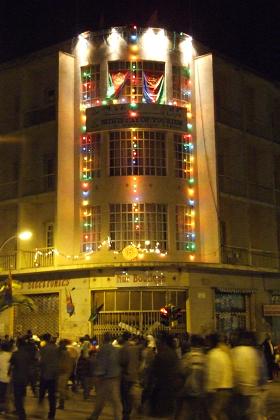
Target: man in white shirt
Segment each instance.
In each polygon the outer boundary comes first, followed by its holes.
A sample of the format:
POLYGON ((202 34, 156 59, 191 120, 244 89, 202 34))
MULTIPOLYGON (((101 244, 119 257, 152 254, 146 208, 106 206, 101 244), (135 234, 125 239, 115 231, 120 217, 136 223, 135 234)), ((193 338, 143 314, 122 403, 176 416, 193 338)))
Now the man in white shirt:
POLYGON ((210 347, 210 349, 207 354, 206 365, 206 387, 208 399, 208 412, 211 419, 228 419, 227 410, 232 395, 233 385, 233 367, 229 348, 223 340, 218 334, 213 334, 207 337, 210 347))
POLYGON ((4 415, 7 411, 7 395, 8 385, 10 381, 9 370, 11 355, 11 345, 7 342, 5 342, 1 344, 0 358, 0 413, 4 415))

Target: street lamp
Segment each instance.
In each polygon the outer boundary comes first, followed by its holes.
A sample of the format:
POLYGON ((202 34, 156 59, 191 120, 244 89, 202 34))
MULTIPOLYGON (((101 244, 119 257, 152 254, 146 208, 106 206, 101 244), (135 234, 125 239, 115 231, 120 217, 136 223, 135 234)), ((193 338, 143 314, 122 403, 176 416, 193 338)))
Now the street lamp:
POLYGON ((17 234, 12 236, 5 240, 4 240, 0 246, 0 253, 2 250, 6 245, 6 244, 12 240, 17 238, 21 240, 29 240, 32 236, 32 232, 28 231, 22 231, 17 234))

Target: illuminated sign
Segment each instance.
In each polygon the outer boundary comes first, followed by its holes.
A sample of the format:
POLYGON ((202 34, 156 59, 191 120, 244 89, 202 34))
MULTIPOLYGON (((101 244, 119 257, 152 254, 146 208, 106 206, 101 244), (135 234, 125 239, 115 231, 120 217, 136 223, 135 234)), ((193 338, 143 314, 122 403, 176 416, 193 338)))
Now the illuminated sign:
POLYGON ((175 130, 184 132, 188 131, 186 115, 186 109, 172 106, 155 104, 139 104, 137 106, 137 112, 131 112, 129 104, 109 105, 90 108, 86 109, 86 131, 91 132, 105 130, 129 128, 153 128, 175 130))

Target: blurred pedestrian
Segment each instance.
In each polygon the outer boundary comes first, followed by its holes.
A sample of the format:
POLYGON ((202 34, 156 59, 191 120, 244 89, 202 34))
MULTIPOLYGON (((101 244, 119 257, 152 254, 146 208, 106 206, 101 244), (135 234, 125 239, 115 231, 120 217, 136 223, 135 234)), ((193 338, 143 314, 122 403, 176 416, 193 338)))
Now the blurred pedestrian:
POLYGON ((84 356, 84 351, 82 350, 79 357, 77 362, 76 375, 78 384, 80 384, 83 390, 83 396, 85 400, 89 397, 90 383, 90 358, 84 356))
POLYGON ((67 389, 68 381, 73 370, 73 360, 70 354, 67 349, 68 340, 60 340, 58 350, 58 372, 57 389, 59 397, 59 404, 57 408, 64 409, 65 401, 67 398, 67 389))
POLYGON ((152 388, 151 389, 152 381, 149 380, 151 376, 151 370, 153 362, 155 357, 156 351, 156 341, 152 335, 147 335, 142 352, 141 357, 141 362, 139 376, 140 384, 142 388, 141 403, 140 409, 141 413, 145 413, 145 405, 149 398, 151 394, 152 388))
POLYGON ((57 347, 52 340, 51 334, 47 333, 43 337, 45 344, 40 350, 40 379, 39 400, 39 404, 42 404, 47 391, 48 393, 49 410, 48 417, 50 419, 54 419, 56 412, 56 400, 57 380, 58 376, 59 356, 58 348, 57 347))
POLYGON ((109 333, 105 333, 104 338, 104 342, 101 346, 97 354, 96 363, 95 379, 96 387, 96 401, 94 410, 88 420, 97 420, 101 414, 107 401, 112 406, 114 419, 119 420, 121 419, 121 410, 120 387, 120 371, 119 348, 112 346, 112 338, 109 333))
POLYGON ((275 352, 273 344, 272 345, 271 334, 267 333, 264 341, 262 344, 263 351, 267 367, 268 378, 269 382, 273 380, 273 375, 275 367, 275 352))
POLYGON ((253 332, 245 330, 241 330, 237 339, 236 346, 231 350, 233 366, 234 388, 234 396, 232 408, 234 409, 233 420, 255 420, 259 419, 260 409, 260 402, 261 397, 260 393, 261 373, 263 370, 261 358, 256 348, 256 338, 253 332))
POLYGON ((4 341, 1 345, 0 356, 0 413, 1 415, 5 415, 8 411, 8 405, 7 396, 10 379, 9 371, 10 365, 10 361, 12 353, 11 352, 11 346, 9 342, 4 341))
POLYGON ((157 351, 151 366, 149 381, 150 394, 148 398, 148 406, 147 408, 150 415, 159 418, 174 415, 176 394, 178 390, 179 372, 179 360, 173 345, 173 339, 168 333, 162 332, 158 338, 157 343, 157 351))
POLYGON ((178 420, 204 420, 206 415, 205 410, 205 399, 206 365, 206 357, 204 351, 204 341, 202 337, 198 335, 192 335, 190 338, 190 347, 189 351, 183 354, 181 360, 180 367, 182 378, 182 385, 178 396, 175 419, 178 420))
POLYGON ((139 382, 139 374, 142 348, 137 337, 131 337, 128 333, 124 333, 123 336, 124 343, 120 349, 121 381, 121 396, 123 411, 123 420, 129 420, 132 412, 133 408, 135 408, 134 388, 139 382))
POLYGON ((233 367, 231 358, 230 349, 227 345, 224 338, 220 335, 216 334, 212 334, 207 337, 208 344, 210 348, 206 356, 206 379, 207 401, 208 413, 211 420, 228 420, 228 409, 231 401, 233 389, 233 367))
POLYGON ((31 358, 27 348, 25 340, 22 338, 18 338, 17 343, 17 349, 12 355, 10 360, 11 374, 14 396, 14 400, 16 412, 19 420, 26 420, 26 414, 24 406, 24 400, 26 393, 26 389, 28 381, 29 369, 30 371, 31 358))

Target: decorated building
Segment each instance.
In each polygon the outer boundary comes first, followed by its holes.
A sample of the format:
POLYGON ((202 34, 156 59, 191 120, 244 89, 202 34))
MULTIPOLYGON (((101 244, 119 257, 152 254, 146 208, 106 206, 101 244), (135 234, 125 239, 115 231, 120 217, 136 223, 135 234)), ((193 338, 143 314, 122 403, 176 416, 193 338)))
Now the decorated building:
POLYGON ((127 328, 145 333, 162 327, 160 309, 169 304, 181 309, 179 322, 172 322, 169 327, 173 333, 189 332, 204 333, 217 329, 226 332, 242 326, 255 330, 261 335, 272 330, 276 340, 280 322, 280 284, 279 261, 280 231, 280 127, 279 119, 280 91, 276 84, 200 46, 187 35, 156 28, 139 28, 131 26, 81 34, 75 39, 0 66, 0 229, 0 277, 4 283, 9 273, 21 288, 12 288, 13 295, 20 293, 33 298, 35 311, 20 305, 0 313, 0 335, 24 333, 28 328, 39 334, 46 332, 76 338, 88 333, 100 337, 107 331, 117 334, 127 328), (16 234, 27 229, 33 233, 30 241, 19 241, 16 234))

